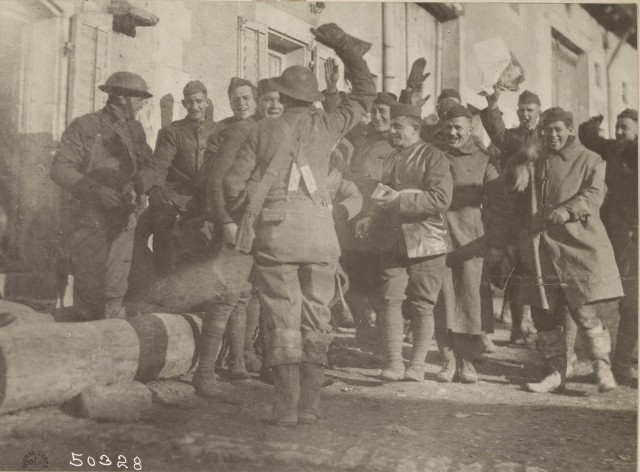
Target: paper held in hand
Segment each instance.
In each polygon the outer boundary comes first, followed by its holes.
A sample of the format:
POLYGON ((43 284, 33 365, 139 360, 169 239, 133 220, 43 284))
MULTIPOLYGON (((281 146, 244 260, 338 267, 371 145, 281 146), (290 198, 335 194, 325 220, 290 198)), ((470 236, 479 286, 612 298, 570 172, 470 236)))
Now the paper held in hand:
POLYGON ((504 90, 517 91, 520 83, 524 82, 524 70, 518 61, 508 48, 502 37, 496 37, 474 44, 474 48, 481 71, 482 77, 482 90, 478 93, 482 95, 492 94, 494 85, 496 85, 504 90))

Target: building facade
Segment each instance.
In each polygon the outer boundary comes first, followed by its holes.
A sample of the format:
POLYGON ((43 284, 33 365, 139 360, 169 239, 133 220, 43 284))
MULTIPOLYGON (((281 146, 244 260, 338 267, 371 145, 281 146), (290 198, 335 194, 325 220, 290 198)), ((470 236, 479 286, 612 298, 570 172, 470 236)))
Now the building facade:
MULTIPOLYGON (((231 115, 226 92, 230 78, 237 75, 254 81, 276 75, 292 64, 311 66, 324 87, 323 63, 333 52, 314 41, 310 28, 333 21, 373 45, 366 58, 377 79, 377 89, 400 93, 414 59, 425 56, 431 76, 426 80, 424 93, 432 96, 423 109, 426 116, 434 110, 435 98, 444 87, 460 89, 464 102, 476 113, 487 104, 479 94, 480 76, 473 44, 500 35, 524 67, 527 77, 522 86, 539 94, 544 108, 556 104, 573 110, 578 122, 602 113, 606 133, 611 135, 616 113, 627 107, 638 108, 638 62, 634 31, 623 34, 578 4, 527 4, 283 2, 238 2, 143 0, 4 0, 0 6, 0 155, 0 203, 8 214, 9 226, 2 245, 6 254, 34 272, 54 270, 64 227, 65 196, 48 178, 50 162, 63 129, 74 118, 102 107, 107 97, 96 88, 115 70, 129 70, 145 77, 154 96, 140 117, 152 147, 160 127, 185 115, 180 101, 183 86, 188 80, 200 79, 210 91, 216 121, 231 115)), ((508 124, 515 125, 517 93, 504 93, 501 103, 508 124)), ((338 86, 347 88, 343 79, 338 86)), ((476 130, 482 136, 481 124, 476 130)))

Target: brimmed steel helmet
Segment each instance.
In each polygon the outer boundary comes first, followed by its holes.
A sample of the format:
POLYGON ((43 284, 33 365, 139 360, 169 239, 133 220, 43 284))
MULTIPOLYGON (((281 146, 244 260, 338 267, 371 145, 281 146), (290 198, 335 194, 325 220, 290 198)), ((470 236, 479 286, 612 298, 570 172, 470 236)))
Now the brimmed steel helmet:
POLYGON ((138 75, 127 71, 120 71, 114 73, 108 77, 104 85, 100 85, 98 88, 102 91, 110 95, 149 98, 153 95, 149 93, 147 85, 144 79, 138 75))
POLYGON ((280 93, 299 100, 307 102, 324 101, 324 96, 319 91, 318 82, 312 70, 303 66, 296 65, 286 68, 280 77, 268 79, 268 85, 272 88, 280 93))

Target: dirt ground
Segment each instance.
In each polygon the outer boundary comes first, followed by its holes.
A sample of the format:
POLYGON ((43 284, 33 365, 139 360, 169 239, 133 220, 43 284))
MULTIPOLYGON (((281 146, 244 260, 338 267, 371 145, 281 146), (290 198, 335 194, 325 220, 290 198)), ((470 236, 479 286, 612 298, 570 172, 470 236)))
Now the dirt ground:
POLYGON ((124 470, 168 471, 324 471, 333 470, 419 472, 446 472, 635 471, 637 466, 637 387, 624 386, 600 395, 592 383, 589 364, 580 364, 579 376, 569 381, 566 393, 543 395, 524 392, 521 385, 542 373, 542 366, 534 350, 507 345, 508 329, 500 325, 493 337, 499 349, 477 364, 481 382, 473 385, 435 383, 434 379, 440 364, 434 344, 429 355, 427 375, 424 383, 380 383, 372 356, 355 349, 352 330, 339 334, 332 347, 328 374, 335 382, 322 390, 322 419, 318 425, 285 429, 266 424, 272 388, 256 379, 240 382, 223 382, 223 397, 219 400, 203 400, 191 394, 169 407, 156 404, 147 420, 131 424, 101 423, 69 416, 57 408, 34 409, 4 416, 0 421, 0 470, 124 470))

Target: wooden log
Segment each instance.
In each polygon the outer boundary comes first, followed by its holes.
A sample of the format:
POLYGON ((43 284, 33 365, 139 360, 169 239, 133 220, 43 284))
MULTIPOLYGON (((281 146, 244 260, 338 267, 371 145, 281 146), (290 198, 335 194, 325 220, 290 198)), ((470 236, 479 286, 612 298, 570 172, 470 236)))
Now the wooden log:
POLYGON ((153 404, 151 390, 140 382, 124 382, 114 384, 91 387, 72 399, 66 404, 62 406, 74 416, 93 419, 99 421, 122 422, 135 422, 143 419, 150 414, 153 404))
POLYGON ((200 318, 192 315, 151 314, 124 319, 113 319, 79 323, 44 323, 37 325, 8 326, 0 330, 0 414, 31 407, 61 404, 91 387, 135 380, 146 382, 159 378, 173 378, 186 373, 194 367, 197 361, 197 346, 201 324, 200 318))

